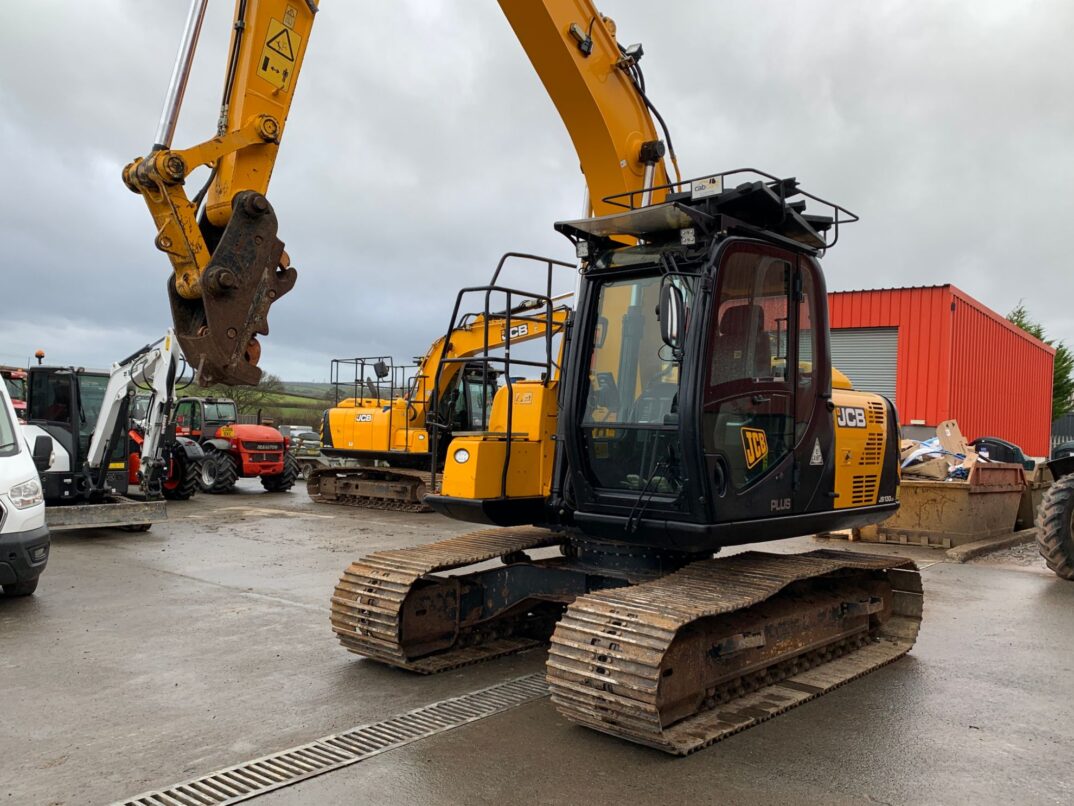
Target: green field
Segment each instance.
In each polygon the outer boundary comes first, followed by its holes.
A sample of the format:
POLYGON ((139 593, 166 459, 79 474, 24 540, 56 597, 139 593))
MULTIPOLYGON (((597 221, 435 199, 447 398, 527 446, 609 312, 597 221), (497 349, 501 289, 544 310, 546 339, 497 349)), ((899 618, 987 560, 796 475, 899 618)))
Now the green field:
POLYGON ((322 399, 333 390, 331 383, 306 382, 285 382, 283 384, 287 393, 297 397, 322 399))

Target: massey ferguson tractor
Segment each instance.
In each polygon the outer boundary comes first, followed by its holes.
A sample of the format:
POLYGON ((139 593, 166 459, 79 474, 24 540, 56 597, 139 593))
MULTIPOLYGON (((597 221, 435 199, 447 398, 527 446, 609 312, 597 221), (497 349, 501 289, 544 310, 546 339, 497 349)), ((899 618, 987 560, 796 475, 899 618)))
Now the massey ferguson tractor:
POLYGON ((238 478, 260 477, 262 485, 267 492, 285 492, 293 486, 299 474, 298 464, 288 449, 288 441, 273 427, 251 424, 238 424, 237 406, 232 399, 208 397, 204 398, 186 397, 179 400, 175 410, 176 435, 198 441, 205 455, 201 463, 199 486, 203 492, 224 493, 232 490, 238 478))

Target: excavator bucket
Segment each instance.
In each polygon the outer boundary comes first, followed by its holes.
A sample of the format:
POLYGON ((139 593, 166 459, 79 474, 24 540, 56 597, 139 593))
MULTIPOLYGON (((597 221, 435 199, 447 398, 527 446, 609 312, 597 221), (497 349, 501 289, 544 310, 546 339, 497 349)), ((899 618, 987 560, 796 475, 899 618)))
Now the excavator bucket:
POLYGON ((297 271, 290 266, 283 244, 277 237, 277 218, 269 201, 260 193, 245 191, 236 195, 232 214, 201 280, 202 296, 196 299, 186 299, 177 292, 173 276, 168 278, 168 289, 176 334, 186 358, 193 368, 199 384, 256 385, 262 375, 257 366, 261 348, 255 336, 268 334, 268 310, 274 302, 294 287, 297 271))

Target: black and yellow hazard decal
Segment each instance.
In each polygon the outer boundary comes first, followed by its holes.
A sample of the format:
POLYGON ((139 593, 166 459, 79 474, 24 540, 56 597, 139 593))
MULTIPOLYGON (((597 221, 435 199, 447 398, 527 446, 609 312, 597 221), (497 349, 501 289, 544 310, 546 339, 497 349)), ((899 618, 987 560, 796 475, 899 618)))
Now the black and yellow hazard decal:
POLYGON ((740 429, 747 469, 753 469, 767 457, 769 452, 765 430, 745 427, 740 429))
POLYGON ((283 23, 273 18, 269 22, 267 36, 257 68, 258 75, 280 90, 286 90, 295 68, 296 57, 301 45, 301 37, 283 23))

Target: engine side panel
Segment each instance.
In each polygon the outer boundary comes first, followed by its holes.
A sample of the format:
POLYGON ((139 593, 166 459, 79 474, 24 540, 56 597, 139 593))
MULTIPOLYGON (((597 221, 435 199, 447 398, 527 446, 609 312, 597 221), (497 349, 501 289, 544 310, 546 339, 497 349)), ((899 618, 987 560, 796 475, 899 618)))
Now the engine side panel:
POLYGON ((873 393, 837 389, 833 391, 835 448, 834 508, 838 510, 893 503, 896 499, 895 480, 890 472, 885 479, 885 465, 897 465, 898 456, 891 448, 891 433, 894 426, 888 415, 890 406, 883 397, 873 393))

